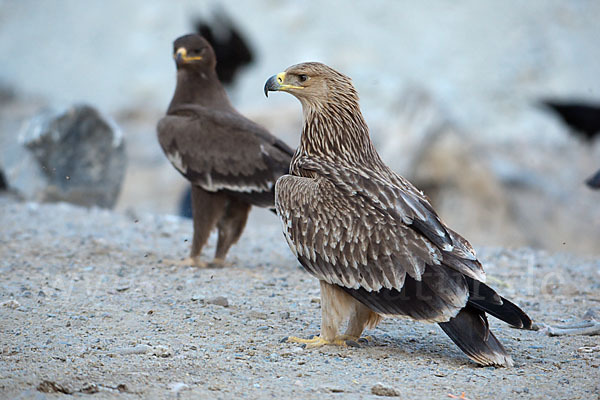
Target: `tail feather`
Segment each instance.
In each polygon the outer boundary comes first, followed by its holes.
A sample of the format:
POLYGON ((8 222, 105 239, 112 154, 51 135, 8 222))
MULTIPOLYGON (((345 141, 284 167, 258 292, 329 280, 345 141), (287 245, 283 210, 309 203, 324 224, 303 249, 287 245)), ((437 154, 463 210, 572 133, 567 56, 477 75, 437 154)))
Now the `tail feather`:
POLYGON ((447 322, 439 323, 440 327, 465 354, 474 361, 482 365, 489 366, 501 366, 510 367, 514 365, 512 359, 501 344, 489 329, 487 319, 484 312, 468 305, 464 308, 454 317, 447 322))
POLYGON ((526 313, 513 303, 497 294, 493 289, 482 283, 466 276, 469 292, 469 298, 468 303, 479 310, 484 311, 497 318, 515 327, 525 329, 532 329, 533 322, 526 313))

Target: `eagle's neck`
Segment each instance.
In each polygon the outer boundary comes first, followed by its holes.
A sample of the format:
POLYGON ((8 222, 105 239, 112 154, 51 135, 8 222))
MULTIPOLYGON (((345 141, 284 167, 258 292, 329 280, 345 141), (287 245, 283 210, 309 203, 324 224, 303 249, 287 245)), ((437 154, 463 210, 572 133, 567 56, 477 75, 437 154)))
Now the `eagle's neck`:
POLYGON ((304 125, 299 148, 295 157, 307 156, 312 158, 323 159, 340 165, 371 168, 379 166, 382 162, 370 138, 368 129, 357 102, 329 102, 325 104, 312 104, 303 102, 304 125))
POLYGON ((175 92, 167 112, 169 112, 175 107, 184 104, 195 104, 215 108, 232 108, 231 104, 226 93, 217 76, 215 71, 204 71, 188 69, 182 69, 177 71, 177 82, 175 92))

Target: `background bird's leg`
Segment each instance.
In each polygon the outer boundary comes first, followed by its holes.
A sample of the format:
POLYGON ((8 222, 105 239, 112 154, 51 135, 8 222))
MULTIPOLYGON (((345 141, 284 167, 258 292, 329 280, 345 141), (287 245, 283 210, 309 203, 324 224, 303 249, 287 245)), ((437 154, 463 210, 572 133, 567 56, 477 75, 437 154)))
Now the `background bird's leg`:
POLYGON ((214 260, 211 262, 216 266, 222 266, 228 251, 231 246, 236 243, 243 232, 251 206, 248 204, 238 200, 231 198, 225 210, 224 214, 218 223, 218 241, 214 260))
POLYGON ((183 261, 183 264, 206 268, 207 264, 200 260, 200 254, 209 237, 211 231, 225 212, 226 202, 226 198, 221 194, 208 192, 201 188, 196 186, 192 186, 192 197, 193 229, 194 227, 192 246, 189 258, 183 261))

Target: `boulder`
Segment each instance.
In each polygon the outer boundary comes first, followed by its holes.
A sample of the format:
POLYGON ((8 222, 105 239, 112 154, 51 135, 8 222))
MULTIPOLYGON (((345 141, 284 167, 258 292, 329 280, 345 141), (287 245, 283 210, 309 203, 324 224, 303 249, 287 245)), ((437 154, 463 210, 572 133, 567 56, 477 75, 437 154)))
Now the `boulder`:
POLYGON ((0 168, 3 172, 7 187, 16 192, 26 200, 42 202, 52 202, 63 201, 85 206, 113 207, 117 199, 125 173, 126 161, 124 142, 121 131, 113 121, 89 105, 75 105, 65 110, 57 111, 44 111, 25 123, 18 137, 4 137, 0 160, 0 168))

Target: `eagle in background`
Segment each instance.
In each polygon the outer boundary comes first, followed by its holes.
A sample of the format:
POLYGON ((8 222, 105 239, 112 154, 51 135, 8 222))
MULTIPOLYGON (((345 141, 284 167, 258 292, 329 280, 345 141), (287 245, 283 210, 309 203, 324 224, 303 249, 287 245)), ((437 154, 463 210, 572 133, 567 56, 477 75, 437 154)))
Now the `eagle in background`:
POLYGON ((275 205, 289 246, 305 269, 320 280, 322 321, 320 335, 311 339, 287 338, 288 342, 305 343, 309 348, 329 344, 346 344, 359 339, 366 326, 374 327, 384 316, 408 317, 418 320, 437 323, 448 336, 474 361, 483 365, 511 366, 514 362, 489 328, 486 312, 518 328, 532 329, 532 321, 520 308, 500 296, 485 284, 485 274, 471 245, 463 238, 444 224, 423 193, 384 164, 372 144, 367 126, 359 108, 357 93, 349 78, 321 63, 304 63, 293 66, 269 79, 265 85, 265 91, 287 91, 302 103, 304 122, 300 145, 292 160, 289 174, 277 180, 275 205), (340 335, 338 329, 348 319, 346 334, 340 335))
MULTIPOLYGON (((194 24, 195 28, 195 32, 207 40, 213 49, 217 60, 216 71, 219 81, 228 89, 233 85, 240 70, 254 61, 255 56, 249 41, 223 9, 219 8, 214 13, 211 19, 196 18, 194 24)), ((188 188, 181 198, 179 205, 179 215, 189 218, 193 217, 192 213, 191 188, 188 188)))
POLYGON ((238 240, 244 228, 251 205, 274 208, 274 185, 276 180, 288 171, 293 150, 262 127, 244 117, 233 108, 215 70, 217 61, 211 45, 201 35, 191 34, 175 39, 173 53, 177 68, 177 80, 176 89, 166 114, 158 123, 157 128, 159 143, 173 166, 192 184, 193 238, 190 256, 182 264, 201 267, 210 266, 222 266, 229 248, 238 240), (209 265, 200 260, 201 251, 214 227, 218 227, 218 240, 214 259, 209 265))

